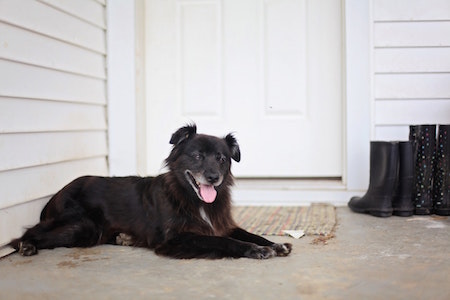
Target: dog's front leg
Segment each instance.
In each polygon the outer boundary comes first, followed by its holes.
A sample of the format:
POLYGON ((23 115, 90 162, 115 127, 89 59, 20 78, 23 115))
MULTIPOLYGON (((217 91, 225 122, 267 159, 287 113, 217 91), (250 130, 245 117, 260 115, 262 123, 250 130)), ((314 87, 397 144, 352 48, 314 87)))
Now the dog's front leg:
POLYGON ((288 243, 275 243, 264 238, 258 235, 250 233, 245 230, 241 228, 237 227, 231 232, 229 236, 234 239, 247 242, 254 243, 261 246, 268 246, 275 250, 278 256, 285 256, 289 255, 292 249, 292 244, 288 243))
POLYGON ((277 256, 277 251, 271 246, 257 245, 257 244, 226 237, 197 235, 192 233, 182 233, 156 247, 155 252, 156 254, 178 258, 211 258, 215 259, 220 258, 231 257, 236 258, 241 257, 245 257, 257 259, 265 259, 277 256))

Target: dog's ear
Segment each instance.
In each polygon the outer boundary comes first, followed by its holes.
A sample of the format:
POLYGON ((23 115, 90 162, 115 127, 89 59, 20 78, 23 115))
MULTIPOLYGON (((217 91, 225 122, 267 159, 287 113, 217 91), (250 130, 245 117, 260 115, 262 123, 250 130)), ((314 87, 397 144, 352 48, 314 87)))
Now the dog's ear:
POLYGON ((180 128, 173 134, 170 140, 170 144, 177 145, 181 144, 184 141, 193 137, 196 133, 197 127, 196 129, 196 124, 189 124, 185 126, 180 128))
POLYGON ((226 142, 230 150, 231 154, 231 158, 238 162, 240 161, 240 149, 238 144, 237 141, 233 135, 233 134, 229 133, 224 139, 226 142))

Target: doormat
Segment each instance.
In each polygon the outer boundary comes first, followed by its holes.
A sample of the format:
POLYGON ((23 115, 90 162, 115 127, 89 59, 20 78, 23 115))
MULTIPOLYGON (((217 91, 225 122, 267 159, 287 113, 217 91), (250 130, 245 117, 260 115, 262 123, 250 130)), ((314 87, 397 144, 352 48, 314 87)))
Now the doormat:
POLYGON ((233 216, 237 224, 244 229, 255 234, 264 235, 285 235, 284 230, 302 231, 307 235, 320 235, 329 236, 332 232, 336 224, 336 210, 334 206, 329 204, 314 203, 307 207, 303 206, 289 207, 283 206, 272 207, 274 206, 237 206, 233 208, 233 216))

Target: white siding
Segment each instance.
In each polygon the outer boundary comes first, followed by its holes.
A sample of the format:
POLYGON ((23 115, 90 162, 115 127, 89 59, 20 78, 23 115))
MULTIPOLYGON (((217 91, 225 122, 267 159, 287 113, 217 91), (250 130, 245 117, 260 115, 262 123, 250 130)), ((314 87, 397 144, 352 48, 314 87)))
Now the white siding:
POLYGON ((446 0, 373 0, 372 4, 373 14, 373 94, 374 98, 373 111, 373 138, 379 140, 408 140, 409 124, 435 124, 450 123, 450 1, 446 0))
POLYGON ((106 79, 106 22, 104 1, 88 0, 20 0, 0 0, 0 245, 20 234, 24 227, 32 225, 38 221, 40 210, 49 197, 74 178, 87 174, 108 175, 107 156, 106 79))

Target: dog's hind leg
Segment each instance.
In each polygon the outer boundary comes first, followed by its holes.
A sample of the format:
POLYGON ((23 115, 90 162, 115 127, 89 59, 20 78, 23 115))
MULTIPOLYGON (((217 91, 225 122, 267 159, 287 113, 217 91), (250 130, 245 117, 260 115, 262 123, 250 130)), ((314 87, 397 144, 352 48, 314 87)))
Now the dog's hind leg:
POLYGON ((93 221, 88 218, 80 218, 82 219, 58 220, 49 220, 43 221, 31 228, 27 230, 23 236, 10 242, 9 245, 15 248, 22 256, 29 256, 37 254, 39 249, 52 249, 58 247, 87 247, 96 245, 101 238, 101 230, 99 230, 93 221))

